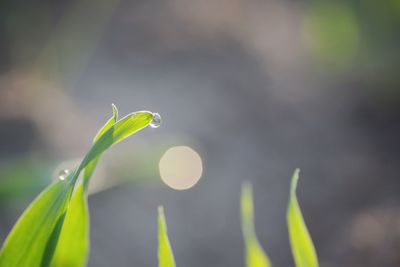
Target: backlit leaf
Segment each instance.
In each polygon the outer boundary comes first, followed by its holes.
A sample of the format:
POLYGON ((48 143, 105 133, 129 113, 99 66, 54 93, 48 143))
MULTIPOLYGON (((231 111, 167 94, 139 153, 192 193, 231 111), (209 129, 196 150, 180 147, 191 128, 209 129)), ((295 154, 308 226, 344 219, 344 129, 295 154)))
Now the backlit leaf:
POLYGON ((57 255, 54 259, 54 266, 84 266, 88 251, 88 233, 89 229, 87 208, 85 192, 90 178, 98 159, 104 151, 114 144, 119 142, 150 124, 154 115, 149 111, 134 112, 117 122, 117 109, 113 106, 113 116, 97 134, 93 145, 77 169, 62 181, 58 181, 43 191, 29 206, 14 226, 6 240, 0 252, 0 267, 20 266, 25 267, 47 267, 51 263, 55 250, 57 255), (84 182, 74 189, 80 174, 85 169, 84 182), (70 260, 66 261, 64 254, 69 251, 70 260), (75 244, 69 250, 65 248, 71 243, 75 244), (60 242, 60 247, 56 248, 60 242))
MULTIPOLYGON (((115 124, 118 118, 118 111, 117 107, 113 104, 112 105, 113 115, 106 123, 98 132, 95 137, 94 136, 93 142, 95 142, 109 129, 115 124)), ((87 190, 89 181, 90 178, 93 173, 99 159, 99 157, 97 157, 97 158, 93 160, 88 164, 84 170, 83 181, 83 185, 84 183, 85 190, 87 190)))
POLYGON ((295 263, 297 267, 318 267, 318 261, 316 252, 312 241, 309 233, 306 226, 298 203, 296 195, 296 190, 297 184, 299 177, 299 169, 296 169, 294 173, 292 178, 291 187, 288 206, 287 211, 287 220, 290 242, 293 256, 295 263))
POLYGON ((158 266, 161 267, 175 267, 175 262, 173 254, 167 233, 167 229, 166 222, 164 214, 163 207, 159 207, 158 210, 158 266))
POLYGON ((115 123, 98 138, 84 158, 77 170, 74 173, 70 180, 73 183, 75 183, 79 176, 80 172, 86 168, 91 162, 95 160, 106 150, 113 145, 123 140, 133 134, 149 125, 153 118, 153 113, 146 111, 142 111, 138 112, 135 112, 128 115, 115 123))
POLYGON ((11 231, 3 245, 0 255, 0 267, 11 267, 15 266, 22 267, 26 267, 47 266, 54 250, 54 245, 49 247, 48 242, 57 224, 62 223, 58 220, 64 215, 73 187, 66 182, 60 180, 47 188, 33 201, 21 216, 11 231))
MULTIPOLYGON (((91 161, 84 170, 83 182, 79 184, 73 195, 66 213, 65 219, 53 258, 52 263, 52 267, 82 267, 86 265, 87 259, 89 252, 89 230, 90 226, 86 192, 89 180, 96 166, 100 156, 98 156, 95 160, 91 161)), ((94 138, 93 142, 95 142, 117 121, 118 111, 115 105, 112 105, 113 111, 113 115, 98 132, 94 138)))
POLYGON ((64 223, 59 238, 53 258, 51 266, 56 267, 82 267, 86 265, 89 248, 89 217, 87 205, 87 198, 86 198, 83 184, 81 183, 74 192, 65 217, 64 223))

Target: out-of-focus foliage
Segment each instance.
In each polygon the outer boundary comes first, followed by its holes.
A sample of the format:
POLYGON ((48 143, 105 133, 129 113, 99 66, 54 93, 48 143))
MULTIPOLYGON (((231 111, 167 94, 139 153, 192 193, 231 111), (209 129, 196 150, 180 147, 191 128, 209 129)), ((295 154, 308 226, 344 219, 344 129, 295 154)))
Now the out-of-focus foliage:
POLYGON ((245 249, 245 262, 247 267, 271 267, 270 261, 267 255, 259 243, 258 239, 257 239, 254 227, 254 213, 253 200, 252 189, 251 185, 246 183, 242 186, 241 199, 241 211, 242 229, 244 241, 245 249))
POLYGON ((337 1, 339 2, 315 1, 310 7, 306 15, 305 26, 305 37, 308 45, 312 52, 325 64, 341 67, 352 62, 357 51, 359 40, 359 26, 353 10, 350 5, 344 2, 337 1))
MULTIPOLYGON (((318 267, 318 261, 314 246, 304 221, 295 193, 299 176, 299 169, 296 169, 293 175, 292 180, 287 211, 287 220, 292 253, 297 267, 318 267)), ((242 185, 241 202, 241 207, 242 229, 245 246, 245 261, 247 267, 267 267, 271 266, 270 260, 260 245, 255 233, 254 224, 254 212, 252 188, 250 184, 246 183, 242 185)))
POLYGON ((19 202, 27 200, 29 197, 34 198, 33 192, 38 192, 48 184, 51 180, 50 176, 52 171, 51 168, 55 163, 51 160, 37 156, 33 159, 29 158, 23 158, 16 160, 5 161, 0 168, 0 205, 6 204, 12 206, 19 202), (31 177, 28 180, 27 177, 31 177), (48 177, 43 177, 45 175, 48 177))
MULTIPOLYGON (((367 0, 365 1, 345 1, 341 0, 335 1, 324 0, 320 1, 310 0, 305 6, 303 29, 303 40, 308 51, 324 66, 328 66, 330 70, 343 70, 348 71, 357 67, 359 71, 364 71, 368 72, 373 70, 378 71, 383 67, 390 69, 397 68, 393 64, 399 60, 399 54, 397 48, 400 41, 400 37, 398 29, 400 24, 400 1, 396 0, 382 1, 367 0)), ((382 72, 378 75, 384 75, 391 74, 382 72)))

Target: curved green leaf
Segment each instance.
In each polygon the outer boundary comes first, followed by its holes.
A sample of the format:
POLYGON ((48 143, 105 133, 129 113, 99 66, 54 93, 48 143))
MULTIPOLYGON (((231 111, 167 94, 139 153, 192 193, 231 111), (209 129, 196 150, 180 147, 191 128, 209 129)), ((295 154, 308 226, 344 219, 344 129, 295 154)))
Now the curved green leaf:
MULTIPOLYGON (((52 267, 82 267, 86 265, 87 259, 89 252, 89 230, 90 226, 89 221, 89 216, 87 202, 87 198, 85 194, 87 190, 89 180, 94 171, 94 170, 100 157, 99 155, 95 160, 91 161, 84 170, 83 178, 83 182, 79 184, 73 195, 68 208, 63 226, 52 261, 52 267)), ((93 142, 95 142, 110 128, 117 122, 118 112, 116 105, 112 105, 113 115, 98 132, 94 138, 93 142)))
POLYGON ((101 154, 112 145, 119 142, 145 127, 152 121, 153 113, 146 111, 132 113, 117 122, 117 108, 113 106, 113 116, 97 134, 93 145, 77 169, 73 172, 63 181, 59 181, 49 187, 33 201, 17 222, 6 240, 0 252, 0 267, 18 266, 27 267, 47 267, 51 261, 55 250, 57 255, 54 263, 58 266, 83 266, 86 261, 88 249, 88 218, 85 192, 91 175, 101 154), (73 247, 72 251, 74 260, 63 263, 64 252, 59 251, 72 242, 81 249, 78 254, 73 247), (84 183, 77 187, 71 200, 72 193, 79 176, 84 169, 84 183), (76 231, 73 235, 76 240, 71 240, 67 234, 76 231), (61 239, 60 248, 56 248, 61 239))
MULTIPOLYGON (((117 107, 113 104, 112 105, 113 115, 106 123, 98 132, 94 138, 93 142, 95 143, 103 134, 115 124, 118 118, 118 111, 117 107)), ((99 156, 93 160, 88 164, 84 170, 83 181, 84 187, 87 192, 90 177, 93 173, 99 159, 101 157, 99 156)))
POLYGON ((158 266, 161 267, 175 267, 175 262, 171 246, 168 238, 167 231, 166 221, 165 219, 163 207, 160 206, 158 209, 158 262, 158 266))
POLYGON ((123 140, 133 134, 149 125, 153 118, 153 113, 146 111, 142 111, 138 112, 135 112, 128 115, 114 124, 99 137, 88 152, 78 168, 73 174, 70 180, 71 183, 75 183, 78 178, 81 171, 85 169, 91 162, 95 160, 106 150, 111 146, 123 140))
POLYGON ((304 221, 297 199, 296 194, 296 190, 297 184, 299 177, 299 169, 296 169, 292 177, 291 187, 288 206, 287 211, 287 221, 289 234, 293 257, 297 267, 318 267, 318 261, 316 252, 311 238, 304 221))
POLYGON ((10 267, 14 266, 23 267, 47 266, 48 262, 51 257, 54 250, 54 245, 49 247, 48 243, 53 234, 56 226, 60 224, 59 220, 65 212, 73 187, 64 181, 58 181, 47 188, 32 202, 19 219, 8 236, 4 244, 0 253, 0 267, 10 267))
POLYGON ((241 198, 241 213, 242 229, 245 246, 245 261, 247 267, 270 267, 271 265, 270 261, 267 255, 262 248, 256 236, 254 225, 254 212, 253 201, 252 188, 250 184, 246 183, 242 185, 241 198))

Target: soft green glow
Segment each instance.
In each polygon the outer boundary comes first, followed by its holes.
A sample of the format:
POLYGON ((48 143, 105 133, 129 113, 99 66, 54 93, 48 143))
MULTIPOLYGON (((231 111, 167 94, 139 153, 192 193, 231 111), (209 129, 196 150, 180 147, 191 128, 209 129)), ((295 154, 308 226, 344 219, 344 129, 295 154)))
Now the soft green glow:
POLYGON ((353 11, 349 5, 344 2, 337 2, 315 1, 311 3, 304 22, 304 34, 305 44, 320 62, 328 66, 336 67, 340 68, 350 64, 354 57, 358 48, 359 42, 359 28, 353 11))

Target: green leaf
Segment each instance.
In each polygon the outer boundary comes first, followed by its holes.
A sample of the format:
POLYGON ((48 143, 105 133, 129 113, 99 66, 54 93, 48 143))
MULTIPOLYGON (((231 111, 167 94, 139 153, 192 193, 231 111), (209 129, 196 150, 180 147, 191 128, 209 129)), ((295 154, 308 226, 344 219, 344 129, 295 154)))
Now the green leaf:
POLYGON ((167 231, 166 221, 165 219, 163 207, 160 206, 158 209, 158 245, 159 243, 158 250, 158 266, 161 267, 175 267, 175 262, 173 254, 170 243, 168 238, 167 231))
POLYGON ((287 211, 287 220, 290 242, 292 250, 293 257, 297 267, 318 267, 318 261, 316 252, 311 238, 304 221, 297 199, 296 194, 297 183, 299 178, 299 169, 296 169, 292 177, 291 187, 288 206, 287 211))
MULTIPOLYGON (((86 265, 87 259, 89 252, 89 230, 90 226, 89 221, 89 217, 86 192, 88 187, 89 180, 94 171, 94 170, 100 157, 99 155, 95 160, 91 161, 84 170, 83 178, 83 182, 79 184, 73 195, 68 208, 65 219, 53 258, 52 267, 82 267, 86 265)), ((118 115, 118 111, 115 105, 112 105, 113 115, 98 132, 94 138, 93 142, 95 142, 110 128, 114 125, 117 120, 118 115)))
POLYGON ((0 267, 11 267, 15 266, 22 267, 26 267, 47 266, 54 250, 54 244, 48 243, 49 241, 54 241, 54 234, 57 234, 56 226, 60 224, 60 219, 64 215, 73 187, 64 181, 58 181, 47 188, 32 202, 22 215, 11 231, 3 245, 0 255, 0 267))
POLYGON ((244 183, 242 187, 241 200, 241 211, 242 229, 245 246, 245 262, 247 267, 270 267, 271 265, 270 261, 267 255, 262 248, 256 236, 254 225, 254 212, 253 201, 252 188, 250 184, 244 183))
POLYGON ((71 183, 75 183, 79 176, 80 172, 86 168, 92 161, 96 161, 101 154, 110 147, 149 125, 153 118, 153 113, 146 111, 141 111, 139 112, 135 112, 128 115, 115 123, 98 138, 93 145, 83 160, 78 168, 73 174, 70 180, 71 183))
MULTIPOLYGON (((118 111, 117 107, 113 104, 112 105, 113 115, 106 123, 98 132, 94 138, 93 142, 95 143, 103 134, 115 124, 118 118, 118 111)), ((91 177, 93 173, 98 161, 100 157, 99 155, 98 157, 93 160, 88 164, 84 170, 83 181, 84 187, 87 192, 90 177, 91 177)))
POLYGON ((68 176, 64 181, 60 181, 50 186, 31 203, 15 225, 6 240, 0 252, 0 267, 18 266, 27 267, 47 267, 51 262, 55 249, 57 256, 54 263, 61 263, 64 251, 58 252, 72 242, 78 249, 73 248, 70 256, 75 258, 60 266, 79 266, 86 261, 88 249, 88 218, 85 192, 91 175, 101 154, 112 145, 119 142, 150 124, 153 118, 153 113, 146 111, 132 113, 117 122, 117 108, 113 106, 113 116, 97 134, 93 145, 77 169, 68 176), (80 174, 85 169, 84 182, 76 188, 72 198, 71 196, 80 174), (76 230, 75 236, 77 244, 67 237, 64 233, 71 233, 76 230), (56 248, 61 240, 60 250, 56 248), (58 239, 61 233, 63 239, 58 239), (79 248, 84 248, 78 253, 79 248), (75 224, 76 227, 70 226, 75 224))
POLYGON ((86 265, 88 252, 89 252, 89 217, 86 197, 83 184, 81 183, 74 192, 65 217, 64 224, 61 231, 53 258, 52 265, 54 267, 82 267, 86 265))

